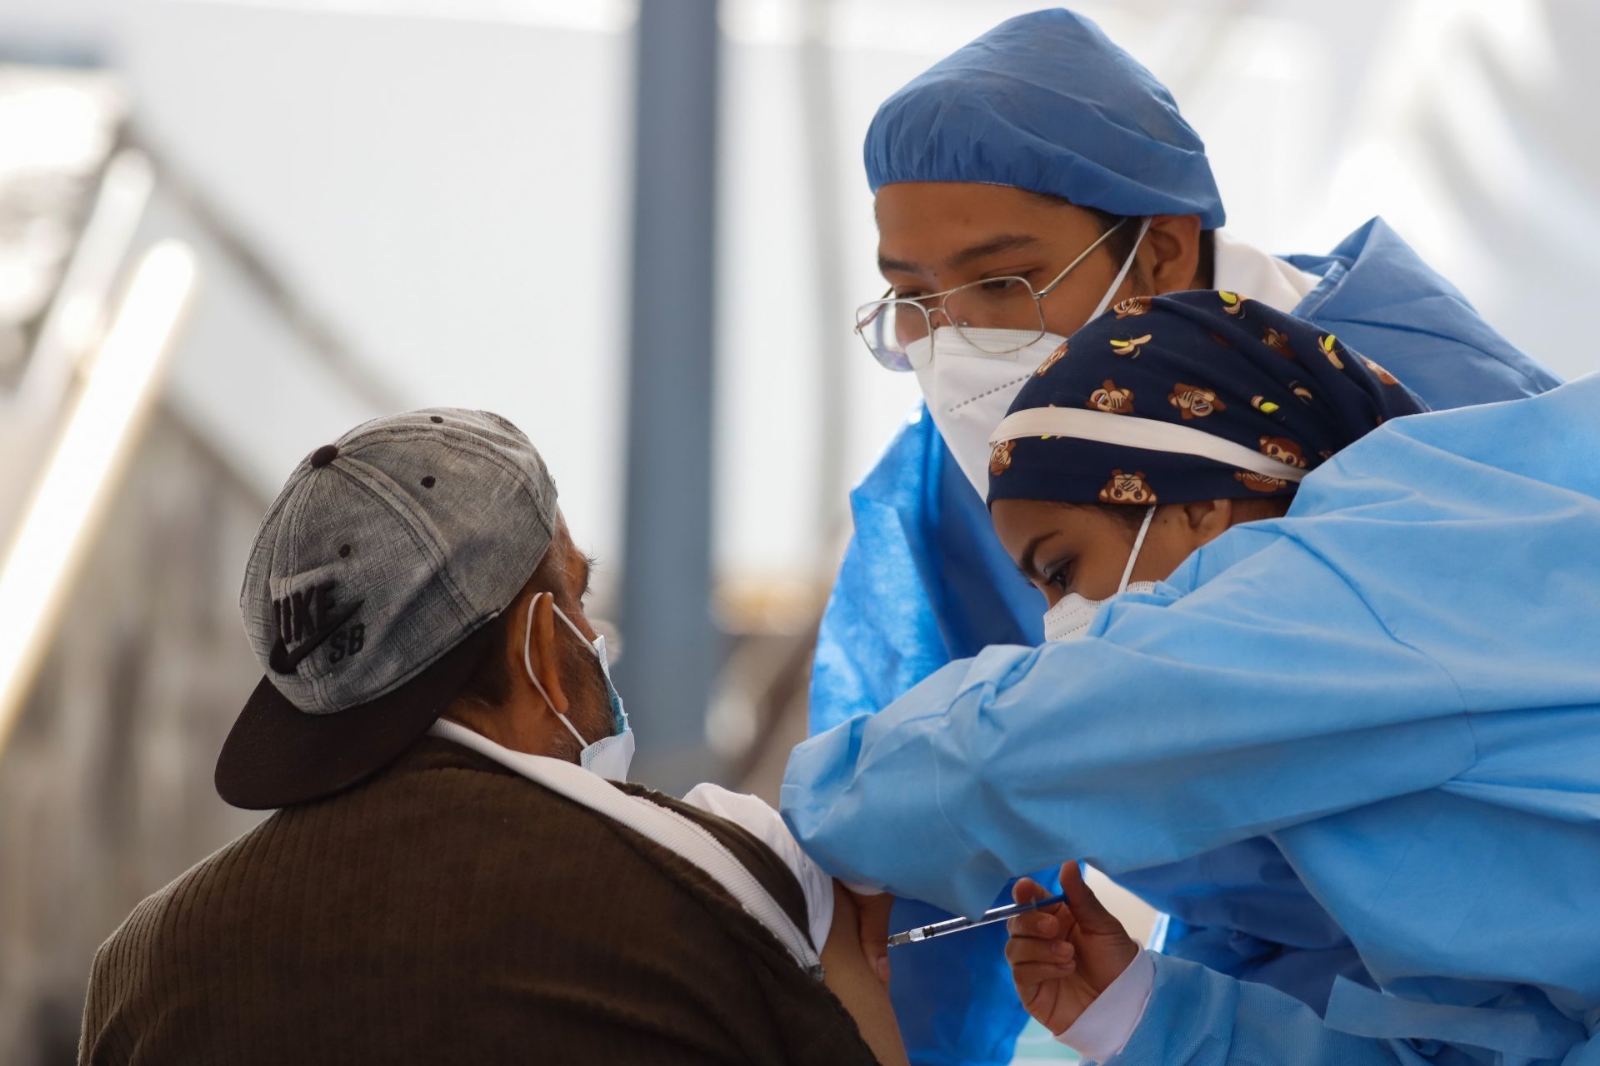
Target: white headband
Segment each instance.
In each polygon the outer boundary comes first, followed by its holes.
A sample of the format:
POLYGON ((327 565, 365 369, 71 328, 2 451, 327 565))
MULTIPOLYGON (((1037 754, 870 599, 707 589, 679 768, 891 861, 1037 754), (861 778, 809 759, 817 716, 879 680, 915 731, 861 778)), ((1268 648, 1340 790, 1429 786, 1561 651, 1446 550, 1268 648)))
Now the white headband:
POLYGON ((1088 409, 1045 407, 1018 411, 1006 417, 991 436, 990 445, 1023 438, 1062 437, 1093 441, 1132 448, 1196 456, 1265 476, 1298 483, 1308 471, 1275 460, 1243 446, 1205 432, 1176 424, 1088 409))

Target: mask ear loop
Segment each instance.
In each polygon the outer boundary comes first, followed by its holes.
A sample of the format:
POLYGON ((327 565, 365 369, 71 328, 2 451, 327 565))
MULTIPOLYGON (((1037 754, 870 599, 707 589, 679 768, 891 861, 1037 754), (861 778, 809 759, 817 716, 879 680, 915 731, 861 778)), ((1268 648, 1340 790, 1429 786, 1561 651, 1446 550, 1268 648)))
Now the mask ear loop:
POLYGON ((580 749, 589 746, 567 716, 557 710, 544 687, 535 674, 531 661, 531 643, 533 615, 537 604, 541 597, 548 595, 552 601, 552 607, 576 633, 576 628, 554 604, 553 593, 541 592, 533 597, 527 612, 525 628, 524 659, 525 668, 528 678, 544 699, 549 707, 580 745, 580 749))
POLYGON ((1106 311, 1133 266, 1137 252, 1151 224, 1151 217, 1144 217, 1138 235, 1121 268, 1110 287, 1092 314, 1086 320, 1085 324, 1093 321, 1106 311))
POLYGON ((1128 586, 1130 577, 1151 524, 1156 508, 1154 504, 1148 508, 1130 553, 1129 559, 1119 585, 1118 594, 1124 592, 1128 586))

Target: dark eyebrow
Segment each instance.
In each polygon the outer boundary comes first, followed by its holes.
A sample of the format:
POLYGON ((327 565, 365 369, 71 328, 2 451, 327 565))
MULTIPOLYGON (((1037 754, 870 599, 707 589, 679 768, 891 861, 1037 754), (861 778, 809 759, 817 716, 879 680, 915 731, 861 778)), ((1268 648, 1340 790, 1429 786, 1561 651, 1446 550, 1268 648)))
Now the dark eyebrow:
POLYGON ((947 268, 957 268, 999 252, 1016 250, 1036 245, 1040 242, 1036 237, 1024 235, 1001 235, 976 245, 970 246, 952 255, 946 262, 947 268))
POLYGON ((1033 538, 1026 544, 1022 553, 1022 558, 1018 566, 1024 577, 1030 580, 1040 575, 1036 565, 1036 555, 1039 548, 1046 542, 1059 535, 1059 529, 1043 533, 1033 538))
MULTIPOLYGON (((1027 235, 1004 234, 960 250, 946 260, 946 269, 955 269, 996 253, 1031 247, 1039 243, 1039 238, 1027 235)), ((880 255, 878 259, 879 270, 883 273, 893 271, 905 273, 918 273, 923 271, 923 267, 906 261, 889 258, 880 255)))
POLYGON ((591 580, 594 570, 598 568, 599 563, 594 555, 587 553, 582 553, 584 564, 582 588, 578 599, 584 599, 589 594, 591 586, 591 580))

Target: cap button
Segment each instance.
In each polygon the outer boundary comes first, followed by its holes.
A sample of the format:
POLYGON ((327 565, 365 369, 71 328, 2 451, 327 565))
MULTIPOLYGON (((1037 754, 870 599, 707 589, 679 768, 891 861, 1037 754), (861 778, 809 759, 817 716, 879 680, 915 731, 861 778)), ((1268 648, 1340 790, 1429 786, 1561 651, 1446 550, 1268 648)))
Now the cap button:
POLYGON ((338 446, 329 444, 318 448, 311 456, 310 463, 313 468, 323 468, 330 464, 339 454, 338 446))

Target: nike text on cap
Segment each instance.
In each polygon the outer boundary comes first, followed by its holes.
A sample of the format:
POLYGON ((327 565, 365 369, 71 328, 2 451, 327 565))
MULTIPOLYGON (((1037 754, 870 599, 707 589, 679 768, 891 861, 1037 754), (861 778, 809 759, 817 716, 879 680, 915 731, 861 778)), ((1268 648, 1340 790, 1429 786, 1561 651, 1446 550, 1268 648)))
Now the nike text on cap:
POLYGON ((379 771, 426 732, 485 654, 483 626, 511 603, 541 561, 553 538, 557 510, 555 486, 538 453, 517 427, 492 413, 435 408, 379 418, 316 450, 296 467, 263 521, 246 568, 240 602, 246 633, 265 673, 225 741, 214 778, 220 796, 237 807, 267 809, 307 802, 339 791, 379 771))

